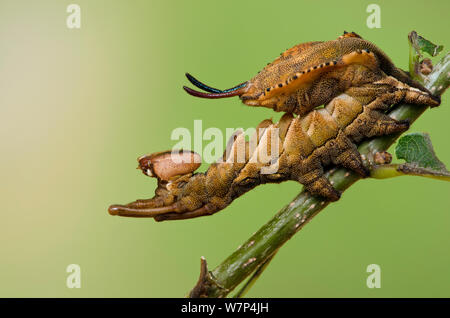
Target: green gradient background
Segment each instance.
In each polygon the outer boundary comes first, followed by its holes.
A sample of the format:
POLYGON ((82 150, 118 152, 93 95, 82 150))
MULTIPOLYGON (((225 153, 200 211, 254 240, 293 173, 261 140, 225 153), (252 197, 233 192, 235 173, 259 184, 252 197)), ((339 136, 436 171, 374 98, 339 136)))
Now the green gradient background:
MULTIPOLYGON (((193 119, 203 119, 203 127, 252 127, 265 118, 281 116, 268 109, 244 107, 237 98, 211 101, 191 98, 180 87, 187 83, 183 73, 188 71, 214 86, 225 88, 248 79, 287 48, 301 42, 334 39, 344 30, 356 32, 380 46, 400 68, 407 68, 408 50, 407 35, 412 29, 449 49, 450 1, 366 1, 286 1, 286 5, 268 1, 75 1, 82 9, 82 28, 70 31, 65 25, 67 1, 10 1, 0 0, 0 63, 1 155, 0 296, 45 297, 182 297, 195 284, 198 275, 200 256, 204 255, 213 269, 299 192, 300 186, 294 182, 258 187, 215 216, 178 222, 156 223, 150 219, 131 219, 108 216, 107 208, 110 203, 124 203, 154 194, 155 182, 135 170, 138 155, 171 148, 170 134, 175 127, 193 128, 193 119), (82 272, 82 289, 66 288, 66 266, 71 263, 80 264, 82 272), (366 8, 371 2, 381 5, 381 29, 368 29, 366 8)), ((365 180, 348 190, 340 201, 330 206, 284 246, 247 296, 255 297, 450 297, 450 291, 450 187, 449 183, 413 177, 384 180, 365 180), (366 266, 374 262, 382 267, 382 289, 366 288, 366 266)), ((448 93, 440 108, 428 111, 410 130, 429 132, 441 161, 450 164, 449 132, 450 106, 448 93)))

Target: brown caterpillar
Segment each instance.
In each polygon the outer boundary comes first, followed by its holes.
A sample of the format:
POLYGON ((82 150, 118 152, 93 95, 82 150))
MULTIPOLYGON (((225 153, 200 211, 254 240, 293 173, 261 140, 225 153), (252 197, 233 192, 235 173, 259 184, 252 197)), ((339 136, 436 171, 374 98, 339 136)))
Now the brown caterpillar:
MULTIPOLYGON (((301 85, 289 95, 280 91, 267 99, 260 100, 260 105, 272 107, 276 110, 290 110, 275 124, 268 120, 261 122, 256 133, 248 143, 243 133, 238 133, 230 142, 229 151, 225 153, 222 161, 212 164, 205 173, 193 173, 199 166, 197 154, 187 151, 176 154, 165 152, 144 156, 138 159, 140 168, 146 175, 158 178, 158 186, 152 199, 135 201, 126 205, 112 205, 108 210, 113 215, 140 217, 153 217, 158 221, 190 218, 212 214, 224 208, 239 196, 260 184, 294 180, 302 183, 309 192, 332 201, 339 200, 340 194, 323 175, 323 167, 330 165, 342 166, 366 177, 368 172, 355 145, 365 138, 405 131, 409 126, 408 122, 396 120, 386 115, 385 111, 393 104, 404 102, 413 104, 437 106, 440 102, 424 88, 407 77, 406 73, 395 68, 380 67, 385 61, 376 54, 361 50, 344 54, 340 60, 343 64, 339 69, 331 68, 306 85, 301 85), (309 104, 298 103, 293 109, 287 101, 294 96, 302 96, 309 96, 309 104), (344 84, 331 88, 326 84, 332 77, 329 73, 342 76, 344 84), (324 89, 328 99, 317 105, 313 91, 324 89), (300 113, 325 103, 324 108, 309 111, 306 115, 294 117, 291 112, 300 113), (273 162, 273 138, 276 138, 278 155, 273 162), (261 169, 275 166, 275 173, 263 174, 261 169), (269 100, 276 100, 276 104, 263 104, 269 100), (188 162, 175 162, 181 159, 189 159, 188 162), (399 80, 404 75, 408 80, 399 80), (269 156, 259 156, 265 152, 269 156), (278 134, 271 133, 277 129, 278 134), (258 146, 250 147, 252 143, 258 146)), ((257 81, 258 75, 255 79, 236 89, 233 94, 240 90, 241 99, 245 102, 252 100, 242 98, 263 81, 257 81)), ((330 54, 335 52, 336 41, 348 39, 361 39, 352 33, 330 43, 330 54)), ((299 45, 288 51, 291 55, 303 46, 299 45)), ((309 43, 304 46, 312 49, 318 45, 309 43)), ((210 93, 222 96, 231 94, 226 93, 210 93)), ((273 64, 282 63, 279 58, 273 64)), ((268 77, 274 78, 279 75, 275 74, 268 77)))

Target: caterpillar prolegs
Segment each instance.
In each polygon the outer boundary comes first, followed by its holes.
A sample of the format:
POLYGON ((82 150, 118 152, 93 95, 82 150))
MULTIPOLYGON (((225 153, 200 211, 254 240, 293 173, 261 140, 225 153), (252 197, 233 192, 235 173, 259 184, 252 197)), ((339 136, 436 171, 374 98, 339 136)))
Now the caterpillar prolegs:
POLYGON ((200 216, 212 214, 223 209, 238 197, 260 184, 293 180, 303 184, 310 193, 321 196, 331 201, 339 200, 340 194, 324 175, 324 167, 331 165, 343 166, 365 177, 368 172, 355 145, 363 139, 390 134, 408 129, 409 123, 405 121, 397 121, 384 113, 393 104, 401 102, 423 105, 438 105, 436 99, 427 92, 410 86, 392 77, 384 74, 374 81, 358 86, 350 87, 327 103, 323 108, 312 110, 304 116, 295 116, 290 113, 285 113, 277 124, 267 120, 261 122, 255 134, 248 142, 243 133, 237 133, 233 138, 222 160, 211 165, 205 173, 194 173, 200 165, 198 155, 187 150, 174 155, 170 151, 139 157, 139 167, 146 175, 158 178, 158 186, 152 199, 134 201, 126 205, 112 205, 109 209, 110 214, 115 215, 137 217, 152 217, 157 221, 194 218, 200 216), (277 144, 277 157, 273 160, 273 144, 277 144), (263 167, 268 169, 276 167, 272 173, 262 173, 263 167), (260 154, 268 154, 261 160, 257 160, 260 154), (257 147, 251 147, 252 142, 257 147), (274 137, 278 141, 273 143, 274 137))

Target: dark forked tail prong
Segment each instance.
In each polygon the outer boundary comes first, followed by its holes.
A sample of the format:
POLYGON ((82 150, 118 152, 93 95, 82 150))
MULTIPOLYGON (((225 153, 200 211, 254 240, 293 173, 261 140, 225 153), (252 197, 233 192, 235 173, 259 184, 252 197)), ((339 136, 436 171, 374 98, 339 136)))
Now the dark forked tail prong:
POLYGON ((186 76, 189 81, 195 86, 207 92, 212 93, 223 93, 223 91, 222 90, 211 87, 201 82, 194 77, 188 73, 185 73, 186 76))
POLYGON ((196 97, 207 98, 212 99, 219 98, 223 98, 235 96, 238 96, 246 92, 248 82, 244 82, 234 87, 228 89, 222 90, 211 87, 201 82, 194 77, 188 73, 185 73, 187 79, 195 86, 207 92, 207 93, 197 91, 183 85, 183 89, 189 94, 196 97))
POLYGON ((224 98, 228 97, 237 96, 241 94, 243 92, 237 91, 232 92, 214 93, 206 93, 197 91, 183 85, 183 89, 189 94, 196 97, 212 99, 224 98))

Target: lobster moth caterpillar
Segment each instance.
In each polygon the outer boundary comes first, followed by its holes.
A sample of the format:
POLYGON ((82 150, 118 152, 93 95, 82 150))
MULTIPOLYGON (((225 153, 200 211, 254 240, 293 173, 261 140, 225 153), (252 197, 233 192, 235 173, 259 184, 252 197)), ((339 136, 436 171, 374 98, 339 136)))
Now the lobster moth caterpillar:
POLYGON ((327 42, 311 42, 298 45, 288 50, 251 80, 228 90, 219 90, 205 85, 188 74, 188 79, 196 86, 207 92, 203 93, 184 88, 191 95, 208 98, 239 96, 246 105, 263 106, 286 112, 277 124, 267 119, 260 123, 254 136, 247 142, 243 133, 237 132, 230 141, 225 154, 204 173, 195 172, 200 165, 200 155, 190 151, 173 152, 169 151, 139 157, 139 167, 145 175, 159 179, 154 198, 135 201, 125 205, 110 205, 109 214, 130 217, 152 217, 157 221, 185 219, 212 214, 223 209, 240 196, 260 184, 281 182, 291 180, 301 183, 311 194, 321 196, 330 201, 337 201, 341 196, 324 175, 324 168, 331 165, 344 167, 364 176, 369 175, 356 146, 362 139, 402 132, 409 128, 408 121, 398 121, 385 114, 390 106, 402 102, 419 105, 438 106, 441 101, 420 84, 414 81, 403 71, 395 67, 387 56, 373 44, 362 39, 354 33, 346 33, 336 40, 327 42))

